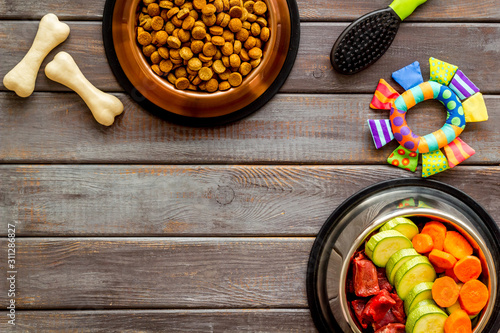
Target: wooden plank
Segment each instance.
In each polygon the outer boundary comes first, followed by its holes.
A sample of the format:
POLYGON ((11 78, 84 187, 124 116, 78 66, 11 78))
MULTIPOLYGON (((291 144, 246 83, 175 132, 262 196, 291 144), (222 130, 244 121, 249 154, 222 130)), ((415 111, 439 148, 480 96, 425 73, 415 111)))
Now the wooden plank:
MULTIPOLYGON (((4 221, 17 222, 16 236, 188 236, 221 235, 257 236, 296 235, 315 236, 330 214, 345 200, 353 194, 371 184, 394 178, 412 177, 416 175, 390 166, 373 167, 347 166, 102 166, 86 165, 16 166, 0 166, 0 213, 4 221)), ((497 190, 500 185, 500 167, 474 167, 461 166, 443 173, 434 178, 456 187, 470 195, 490 213, 495 220, 500 222, 500 194, 497 190)), ((0 234, 7 235, 7 223, 0 225, 0 234)))
MULTIPOLYGON (((84 2, 78 2, 67 0, 61 0, 57 2, 46 0, 42 0, 34 2, 20 1, 0 0, 0 19, 38 19, 50 11, 65 20, 100 20, 102 17, 105 0, 88 0, 84 2)), ((500 10, 495 0, 485 0, 478 2, 473 2, 465 0, 457 0, 451 6, 448 0, 434 0, 418 8, 413 15, 407 18, 408 21, 496 21, 500 21, 500 10)), ((305 21, 349 21, 374 10, 384 8, 390 3, 386 0, 317 0, 313 1, 307 0, 297 0, 301 19, 305 21)))
MULTIPOLYGON (((137 309, 166 308, 305 308, 307 304, 305 281, 309 254, 314 238, 58 238, 28 238, 16 237, 16 266, 18 273, 16 277, 16 309, 89 309, 93 310, 127 308, 137 309)), ((1 279, 0 288, 7 291, 7 279, 1 279)), ((7 293, 1 293, 0 300, 7 305, 7 293)), ((2 250, 8 248, 4 237, 0 242, 2 250)), ((2 262, 0 268, 6 273, 6 264, 2 262)))
MULTIPOLYGON (((105 128, 97 123, 84 103, 76 94, 58 93, 36 93, 28 99, 22 99, 10 93, 0 93, 0 161, 12 163, 143 163, 147 164, 186 163, 269 163, 274 164, 297 163, 350 164, 386 164, 387 155, 398 146, 395 140, 382 149, 375 149, 366 120, 388 117, 386 111, 370 110, 369 105, 372 95, 319 95, 279 94, 259 111, 241 121, 226 126, 206 128, 195 128, 178 126, 154 117, 138 106, 126 95, 118 95, 125 105, 125 111, 110 128, 105 128)), ((489 122, 469 123, 461 138, 479 152, 465 164, 500 164, 500 158, 498 125, 500 121, 500 113, 493 111, 500 108, 500 96, 487 96, 486 102, 490 112, 489 122)), ((408 114, 408 121, 416 133, 423 134, 437 130, 443 124, 444 110, 442 105, 435 101, 419 104, 408 114)))
MULTIPOLYGON (((389 79, 392 72, 401 68, 416 60, 420 61, 425 80, 429 77, 428 57, 433 56, 457 65, 487 94, 500 93, 500 69, 497 65, 500 61, 500 24, 448 24, 404 23, 389 51, 375 64, 366 70, 354 76, 344 76, 333 71, 329 58, 330 50, 336 39, 345 27, 347 23, 302 23, 301 42, 296 63, 281 92, 339 93, 371 93, 381 77, 389 79)), ((70 22, 71 30, 70 38, 49 55, 41 67, 40 72, 58 51, 64 50, 72 54, 82 71, 92 83, 101 89, 109 91, 122 91, 109 68, 102 45, 101 26, 99 22, 70 22)), ((7 47, 0 49, 0 77, 4 76, 24 55, 29 48, 36 32, 38 23, 34 21, 0 21, 0 35, 7 47)), ((41 71, 37 79, 36 90, 41 91, 68 91, 65 87, 48 79, 41 71)), ((5 90, 2 85, 0 89, 5 90)))
MULTIPOLYGON (((123 331, 158 332, 256 332, 316 332, 308 309, 250 309, 236 310, 227 309, 223 310, 124 310, 78 311, 27 311, 21 310, 16 312, 16 329, 29 332, 36 331, 56 331, 69 333, 84 332, 103 333, 123 331)), ((12 327, 7 324, 6 320, 1 320, 0 325, 0 330, 7 333, 12 327)), ((1 311, 2 317, 6 318, 5 311, 1 311)))

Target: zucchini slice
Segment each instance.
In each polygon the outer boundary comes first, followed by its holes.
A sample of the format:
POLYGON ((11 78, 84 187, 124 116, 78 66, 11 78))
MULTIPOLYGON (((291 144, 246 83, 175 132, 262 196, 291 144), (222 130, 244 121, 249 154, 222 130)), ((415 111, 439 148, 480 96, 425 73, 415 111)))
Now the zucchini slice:
POLYGON ((381 227, 380 231, 390 230, 394 230, 398 231, 411 240, 415 235, 419 233, 419 229, 410 219, 403 217, 397 217, 390 220, 381 227))
POLYGON ((409 260, 400 267, 396 273, 394 281, 395 281, 395 287, 399 297, 403 300, 405 300, 410 291, 418 284, 422 282, 433 282, 436 278, 436 273, 432 265, 427 258, 423 256, 419 256, 409 260))
POLYGON ((371 259, 376 266, 381 267, 385 267, 390 257, 396 252, 402 249, 407 248, 412 248, 413 246, 410 240, 405 236, 399 232, 394 230, 389 230, 385 231, 382 231, 372 236, 365 246, 365 252, 367 256, 371 259))

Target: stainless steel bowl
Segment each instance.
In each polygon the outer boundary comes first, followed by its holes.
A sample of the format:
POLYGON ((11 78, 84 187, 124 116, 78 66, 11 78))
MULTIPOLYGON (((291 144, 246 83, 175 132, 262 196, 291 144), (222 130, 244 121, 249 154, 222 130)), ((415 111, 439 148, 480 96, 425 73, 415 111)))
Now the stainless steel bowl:
POLYGON ((479 317, 474 332, 498 332, 500 328, 500 305, 499 288, 497 272, 500 267, 500 229, 483 208, 461 191, 439 182, 420 179, 395 180, 377 184, 358 193, 339 206, 329 218, 321 230, 312 249, 308 270, 307 283, 308 298, 312 316, 319 331, 324 332, 361 332, 351 315, 345 292, 346 278, 350 260, 354 253, 368 236, 372 232, 388 220, 398 216, 412 216, 418 218, 431 218, 444 222, 463 234, 472 244, 483 265, 483 281, 490 290, 490 301, 479 317))

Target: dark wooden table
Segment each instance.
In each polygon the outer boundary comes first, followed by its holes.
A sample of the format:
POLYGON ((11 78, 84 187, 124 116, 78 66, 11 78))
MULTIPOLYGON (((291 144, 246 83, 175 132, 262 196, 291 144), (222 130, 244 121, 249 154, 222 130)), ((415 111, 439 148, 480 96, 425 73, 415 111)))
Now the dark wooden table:
MULTIPOLYGON (((1 253, 0 305, 4 310, 7 305, 7 223, 16 223, 16 327, 7 324, 6 310, 1 311, 0 332, 17 332, 114 332, 118 331, 165 332, 277 331, 292 332, 315 331, 307 305, 305 279, 309 252, 314 238, 329 214, 350 195, 371 184, 388 179, 419 176, 388 165, 384 162, 397 143, 376 151, 366 125, 366 118, 386 118, 384 111, 369 110, 369 102, 380 77, 389 80, 392 72, 418 59, 425 79, 429 77, 428 57, 432 56, 458 65, 484 92, 490 118, 488 122, 469 124, 461 137, 478 152, 462 165, 433 177, 464 191, 486 208, 496 221, 500 221, 500 7, 497 0, 430 0, 403 23, 392 47, 378 63, 356 76, 344 77, 333 72, 328 58, 332 44, 348 22, 367 12, 386 6, 387 0, 298 0, 301 19, 301 45, 292 73, 281 90, 265 107, 243 120, 226 126, 210 128, 182 127, 151 116, 122 91, 111 72, 102 47, 101 23, 104 0, 73 1, 69 0, 0 0, 0 74, 2 78, 23 56, 32 43, 41 16, 52 11, 71 26, 70 38, 49 54, 39 72, 35 93, 25 100, 0 86, 0 207, 1 253), (101 89, 115 94, 125 105, 125 111, 109 129, 96 123, 81 98, 44 76, 43 67, 60 50, 71 53, 87 78, 101 89)), ((444 116, 439 103, 427 102, 414 108, 408 118, 417 133, 428 133, 441 126, 444 116)))

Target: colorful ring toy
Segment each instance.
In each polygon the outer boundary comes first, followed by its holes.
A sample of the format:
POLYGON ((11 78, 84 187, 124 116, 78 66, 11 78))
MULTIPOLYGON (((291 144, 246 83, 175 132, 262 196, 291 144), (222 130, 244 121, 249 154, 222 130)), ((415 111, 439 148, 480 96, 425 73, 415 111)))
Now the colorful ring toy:
POLYGON ((448 87, 433 81, 429 81, 420 84, 406 91, 396 99, 390 113, 390 118, 391 128, 395 139, 403 146, 409 150, 424 153, 437 150, 446 146, 458 137, 465 127, 466 122, 462 104, 457 95, 448 87), (432 99, 438 100, 446 107, 448 115, 445 123, 442 128, 432 133, 422 136, 415 135, 406 122, 406 114, 409 109, 420 102, 432 99))

